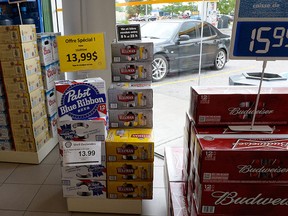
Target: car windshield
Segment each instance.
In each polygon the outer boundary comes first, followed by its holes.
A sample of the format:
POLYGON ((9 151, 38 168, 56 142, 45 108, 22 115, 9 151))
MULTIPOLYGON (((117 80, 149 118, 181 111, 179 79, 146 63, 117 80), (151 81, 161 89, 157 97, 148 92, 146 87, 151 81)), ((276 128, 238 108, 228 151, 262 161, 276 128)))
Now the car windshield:
POLYGON ((172 37, 175 33, 175 28, 176 30, 179 25, 179 23, 167 22, 149 22, 141 27, 141 36, 144 38, 155 38, 155 39, 159 38, 164 39, 168 39, 172 37))

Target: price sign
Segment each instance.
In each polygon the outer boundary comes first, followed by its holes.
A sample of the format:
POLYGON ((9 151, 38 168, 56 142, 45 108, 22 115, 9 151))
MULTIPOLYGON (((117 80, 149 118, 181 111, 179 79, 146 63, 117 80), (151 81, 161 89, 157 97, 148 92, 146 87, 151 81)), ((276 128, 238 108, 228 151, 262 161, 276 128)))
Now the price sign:
POLYGON ((230 56, 231 59, 243 59, 266 60, 288 59, 288 1, 284 0, 264 0, 260 1, 256 0, 238 0, 236 3, 235 16, 232 34, 232 39, 231 43, 230 56))
POLYGON ((117 39, 119 42, 122 41, 128 41, 141 40, 141 33, 140 24, 131 24, 129 25, 117 25, 116 28, 117 35, 117 39))
POLYGON ((101 142, 87 142, 89 141, 84 142, 68 141, 64 141, 63 143, 62 141, 63 149, 63 165, 66 166, 87 165, 92 165, 101 164, 101 142))
POLYGON ((102 70, 106 69, 105 51, 104 38, 104 33, 98 34, 89 34, 66 36, 58 36, 57 38, 59 54, 60 68, 61 72, 66 72, 84 70, 102 70))

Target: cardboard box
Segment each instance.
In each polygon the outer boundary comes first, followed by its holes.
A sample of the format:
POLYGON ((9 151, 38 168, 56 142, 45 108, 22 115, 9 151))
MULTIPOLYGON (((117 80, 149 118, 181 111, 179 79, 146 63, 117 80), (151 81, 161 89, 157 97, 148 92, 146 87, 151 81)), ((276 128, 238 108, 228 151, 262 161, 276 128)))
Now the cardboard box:
POLYGON ((7 106, 6 108, 7 104, 5 96, 0 96, 0 111, 2 112, 6 110, 7 108, 7 106))
POLYGON ((126 181, 128 182, 133 181, 131 182, 138 181, 153 181, 153 162, 107 162, 107 180, 110 181, 126 181))
POLYGON ((1 43, 23 43, 27 42, 36 41, 36 30, 35 25, 30 25, 24 24, 26 25, 20 25, 4 26, 0 26, 0 39, 1 43))
MULTIPOLYGON (((190 113, 195 122, 195 124, 199 126, 218 125, 251 125, 253 117, 258 90, 258 87, 254 86, 249 86, 209 87, 196 87, 191 87, 191 96, 190 113)), ((256 113, 255 124, 257 125, 274 124, 272 125, 288 124, 288 117, 286 114, 286 108, 288 105, 288 88, 284 87, 277 87, 273 88, 269 87, 263 87, 261 90, 261 95, 256 113)))
POLYGON ((123 110, 109 110, 109 124, 110 128, 152 128, 153 126, 153 113, 152 109, 127 109, 123 110))
POLYGON ((53 88, 49 90, 45 90, 45 98, 47 111, 47 115, 50 116, 54 115, 57 111, 57 107, 56 94, 56 90, 57 89, 53 88))
POLYGON ((34 58, 38 56, 38 50, 36 41, 32 41, 34 42, 20 43, 10 43, 0 44, 0 57, 1 61, 21 60, 26 60, 32 58, 34 58))
POLYGON ((57 39, 55 39, 59 36, 61 36, 61 33, 60 32, 54 33, 55 32, 51 33, 50 33, 52 48, 52 55, 53 61, 59 61, 58 46, 57 39))
POLYGON ((195 144, 194 162, 195 170, 199 175, 201 183, 206 182, 223 182, 227 183, 234 182, 242 183, 245 182, 250 183, 254 182, 261 183, 269 182, 288 183, 288 166, 287 153, 288 138, 266 138, 261 136, 251 135, 246 138, 240 137, 239 139, 235 134, 235 138, 226 138, 224 135, 222 138, 204 135, 197 135, 197 140, 195 144))
POLYGON ((67 179, 91 179, 99 181, 105 181, 106 179, 107 171, 106 164, 104 161, 103 163, 98 165, 80 166, 72 166, 66 167, 68 166, 63 166, 61 167, 62 173, 62 178, 67 179))
POLYGON ((0 126, 5 126, 9 124, 9 120, 8 115, 6 111, 0 111, 0 126))
POLYGON ((154 162, 154 144, 153 129, 110 129, 107 136, 106 141, 106 152, 107 162, 133 162, 131 161, 140 162, 154 162))
POLYGON ((169 188, 170 188, 168 196, 168 216, 189 216, 187 198, 184 192, 186 187, 184 182, 169 182, 169 188))
POLYGON ((42 66, 41 68, 43 81, 44 87, 47 91, 48 90, 55 88, 55 81, 58 80, 59 68, 59 62, 55 62, 46 66, 42 66))
POLYGON ((107 184, 107 194, 108 199, 153 199, 153 183, 151 182, 135 182, 115 181, 108 181, 107 184))
POLYGON ((36 137, 44 130, 48 129, 48 123, 47 116, 44 116, 38 120, 34 123, 29 123, 15 124, 11 125, 12 133, 13 133, 13 137, 22 137, 31 138, 36 137))
POLYGON ((98 78, 90 78, 83 80, 75 80, 55 81, 56 90, 56 94, 58 109, 59 121, 70 120, 90 120, 107 117, 107 97, 105 83, 104 79, 98 78))
POLYGON ((43 87, 43 83, 41 73, 37 73, 26 77, 10 78, 6 78, 4 77, 5 88, 6 88, 7 95, 11 93, 17 93, 19 92, 30 93, 42 87, 43 87))
POLYGON ((9 126, 0 126, 0 139, 2 140, 6 140, 11 139, 11 131, 9 126))
POLYGON ((241 184, 237 183, 212 183, 200 184, 196 177, 195 187, 196 185, 195 196, 196 207, 198 214, 204 214, 247 215, 286 215, 287 199, 288 188, 287 184, 274 184, 242 183, 241 184))
POLYGON ((112 79, 113 82, 143 82, 147 81, 151 82, 152 80, 152 63, 150 62, 130 62, 128 63, 112 63, 111 65, 112 79))
MULTIPOLYGON (((9 99, 9 107, 16 109, 29 108, 31 109, 44 102, 45 98, 44 96, 44 92, 43 88, 40 88, 30 93, 13 93, 7 92, 7 96, 9 99)), ((1 108, 1 102, 0 104, 0 110, 1 108)))
POLYGON ((10 151, 14 150, 13 145, 13 144, 12 140, 1 140, 0 138, 0 151, 10 151))
POLYGON ((14 109, 9 109, 11 124, 17 124, 30 123, 34 123, 38 120, 44 116, 46 116, 46 107, 44 102, 42 102, 39 104, 30 110, 30 108, 14 109))
POLYGON ((91 179, 79 180, 81 179, 64 179, 63 177, 62 181, 63 195, 64 197, 83 198, 89 198, 106 199, 107 195, 107 190, 106 181, 99 181, 91 179))
POLYGON ((36 152, 40 150, 49 140, 50 139, 50 135, 48 129, 49 128, 45 128, 38 136, 34 137, 27 137, 14 136, 14 143, 16 151, 32 152, 36 152))
POLYGON ((111 43, 112 61, 113 63, 128 62, 137 62, 150 61, 152 64, 153 58, 153 44, 152 42, 150 43, 111 43))
POLYGON ((41 65, 44 66, 48 65, 52 63, 53 63, 52 48, 51 38, 49 33, 38 33, 37 36, 37 41, 38 49, 41 65))
POLYGON ((8 61, 2 61, 1 63, 3 75, 3 77, 11 78, 22 77, 26 77, 32 75, 36 73, 40 73, 41 71, 39 55, 35 57, 24 61, 23 60, 15 61, 14 60, 8 61))
POLYGON ((105 119, 101 120, 82 120, 76 121, 78 120, 59 121, 58 124, 58 129, 57 129, 60 141, 68 140, 77 141, 105 141, 105 139, 107 135, 107 129, 105 119))
POLYGON ((146 109, 153 108, 153 91, 150 83, 114 83, 109 87, 108 91, 109 105, 109 109, 146 109))

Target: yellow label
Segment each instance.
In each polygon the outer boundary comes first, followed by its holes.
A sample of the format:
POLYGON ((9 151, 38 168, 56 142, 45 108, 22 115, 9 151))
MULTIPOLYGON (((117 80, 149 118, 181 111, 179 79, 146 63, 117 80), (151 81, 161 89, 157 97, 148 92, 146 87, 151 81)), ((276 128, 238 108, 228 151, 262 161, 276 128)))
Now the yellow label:
POLYGON ((106 69, 105 49, 104 40, 104 33, 100 33, 96 34, 86 34, 66 36, 57 36, 58 49, 60 65, 60 72, 67 72, 83 70, 102 70, 106 69))

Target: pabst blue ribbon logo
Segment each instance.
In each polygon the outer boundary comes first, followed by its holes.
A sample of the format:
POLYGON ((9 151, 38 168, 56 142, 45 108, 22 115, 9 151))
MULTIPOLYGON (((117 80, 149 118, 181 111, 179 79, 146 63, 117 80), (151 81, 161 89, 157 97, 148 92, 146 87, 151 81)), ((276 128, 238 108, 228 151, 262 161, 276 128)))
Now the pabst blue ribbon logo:
POLYGON ((61 105, 58 109, 59 117, 61 117, 65 115, 69 115, 73 120, 87 119, 92 118, 96 118, 100 117, 98 110, 98 105, 102 104, 106 104, 106 98, 105 94, 100 94, 96 87, 88 83, 79 83, 70 86, 65 90, 61 99, 61 105))

